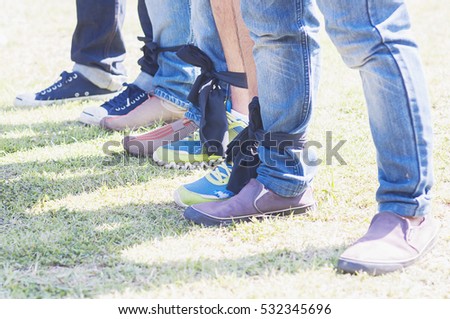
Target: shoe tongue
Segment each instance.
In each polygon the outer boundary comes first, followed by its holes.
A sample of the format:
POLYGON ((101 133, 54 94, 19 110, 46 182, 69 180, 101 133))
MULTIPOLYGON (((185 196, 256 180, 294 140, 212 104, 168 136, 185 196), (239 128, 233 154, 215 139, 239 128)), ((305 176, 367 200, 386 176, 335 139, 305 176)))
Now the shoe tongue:
POLYGON ((134 99, 138 92, 139 88, 136 86, 132 84, 127 84, 125 90, 124 90, 116 96, 102 104, 102 107, 106 109, 114 108, 120 106, 127 105, 130 101, 134 99))

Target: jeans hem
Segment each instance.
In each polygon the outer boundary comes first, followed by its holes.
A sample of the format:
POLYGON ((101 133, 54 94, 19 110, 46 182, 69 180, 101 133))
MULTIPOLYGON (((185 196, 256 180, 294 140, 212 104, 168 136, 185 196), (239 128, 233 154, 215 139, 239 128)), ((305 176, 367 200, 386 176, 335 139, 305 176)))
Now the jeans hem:
POLYGON ((186 101, 184 101, 166 92, 164 89, 160 88, 156 88, 154 92, 154 95, 175 105, 180 108, 187 110, 188 110, 191 105, 191 103, 186 101))
POLYGON ((75 63, 73 69, 74 72, 78 72, 86 78, 95 85, 100 88, 112 91, 117 91, 122 89, 124 81, 126 83, 126 75, 116 75, 109 73, 97 68, 81 64, 75 63))
POLYGON ((297 187, 288 187, 283 185, 283 183, 275 183, 274 184, 273 179, 262 176, 258 176, 256 179, 260 182, 268 189, 278 195, 282 197, 295 197, 303 193, 307 186, 306 184, 302 183, 297 187))
POLYGON ((431 205, 424 205, 420 206, 416 204, 396 203, 382 203, 378 205, 378 209, 381 213, 385 211, 390 212, 406 217, 419 217, 427 215, 431 212, 431 205))

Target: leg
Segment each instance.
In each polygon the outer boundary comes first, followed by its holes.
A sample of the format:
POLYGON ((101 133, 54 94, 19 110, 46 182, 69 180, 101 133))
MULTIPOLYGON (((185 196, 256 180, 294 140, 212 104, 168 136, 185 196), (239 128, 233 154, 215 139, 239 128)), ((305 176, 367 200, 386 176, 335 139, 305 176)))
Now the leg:
MULTIPOLYGON (((154 41, 162 48, 179 46, 193 43, 193 36, 191 32, 190 21, 191 21, 190 0, 185 0, 173 2, 163 0, 146 0, 147 7, 149 11, 149 15, 153 24, 153 29, 154 41)), ((197 74, 197 70, 180 59, 175 52, 161 52, 158 57, 158 63, 159 67, 154 79, 155 95, 186 109, 189 105, 187 98, 193 82, 197 74)))
POLYGON ((377 192, 377 198, 380 214, 375 216, 367 234, 341 256, 339 267, 347 271, 363 270, 377 274, 392 271, 409 265, 429 249, 436 238, 437 228, 432 219, 422 217, 430 212, 430 190, 433 182, 431 153, 432 141, 430 110, 426 86, 416 45, 411 35, 409 19, 404 0, 373 0, 363 1, 341 0, 317 0, 325 16, 327 31, 347 65, 360 71, 369 114, 370 123, 373 139, 377 150, 378 174, 380 186, 377 192))
MULTIPOLYGON (((248 116, 242 116, 248 114, 248 106, 252 97, 257 95, 256 74, 256 69, 252 53, 253 45, 251 38, 242 18, 240 7, 240 0, 212 0, 211 5, 215 21, 221 40, 229 71, 238 72, 245 72, 247 76, 248 89, 243 89, 231 86, 231 93, 232 105, 231 114, 238 118, 248 120, 248 116)), ((176 190, 174 194, 175 202, 179 205, 185 207, 203 202, 222 201, 234 195, 234 193, 227 189, 231 173, 232 167, 231 163, 223 163, 210 172, 204 177, 191 183, 183 185, 176 190)))
POLYGON ((125 49, 121 33, 121 29, 125 11, 125 5, 124 0, 103 0, 94 2, 85 0, 77 0, 77 26, 73 35, 71 55, 75 64, 72 72, 62 72, 59 80, 45 89, 37 93, 18 94, 14 102, 14 106, 38 106, 77 100, 94 99, 108 99, 115 95, 116 91, 120 90, 126 77, 123 62, 125 55, 125 49))
POLYGON ((147 46, 147 42, 153 41, 153 27, 149 15, 149 11, 146 5, 145 0, 138 0, 138 13, 141 26, 144 33, 145 44, 142 50, 144 55, 137 61, 141 68, 141 72, 138 76, 133 83, 135 85, 147 92, 154 90, 153 83, 153 78, 156 73, 158 69, 158 64, 154 57, 151 53, 147 46))
POLYGON ((79 72, 99 87, 111 90, 117 90, 121 88, 124 81, 126 72, 123 63, 125 56, 125 48, 121 31, 125 13, 125 0, 103 0, 99 1, 77 0, 77 25, 73 37, 71 55, 73 61, 75 62, 74 71, 79 72))
MULTIPOLYGON (((227 64, 228 71, 235 72, 245 72, 243 57, 241 50, 235 11, 233 3, 231 0, 226 1, 220 0, 212 0, 211 5, 215 21, 220 37, 227 64)), ((242 114, 248 114, 248 109, 247 107, 250 101, 250 97, 247 89, 231 86, 231 94, 232 106, 234 110, 242 114)))
POLYGON ((302 152, 294 138, 305 133, 310 118, 312 105, 315 101, 317 81, 319 47, 317 40, 318 22, 313 0, 300 3, 296 1, 257 1, 241 0, 241 7, 244 20, 255 43, 253 51, 257 70, 257 79, 263 128, 264 132, 279 133, 292 140, 296 146, 286 148, 281 152, 268 145, 260 138, 259 156, 261 160, 257 180, 253 179, 235 196, 223 202, 194 205, 186 210, 184 216, 193 222, 209 225, 225 224, 256 217, 287 212, 301 213, 315 206, 309 184, 314 173, 314 168, 304 164, 302 160, 302 152))
POLYGON ((244 64, 244 68, 247 75, 248 85, 248 94, 251 100, 254 96, 258 96, 257 82, 256 75, 256 67, 255 62, 253 56, 253 49, 254 43, 250 36, 249 31, 246 26, 243 20, 241 11, 240 6, 241 0, 233 0, 233 7, 236 19, 239 37, 240 49, 242 57, 244 64))
MULTIPOLYGON (((241 5, 244 19, 255 42, 253 51, 257 70, 257 79, 263 126, 265 132, 293 134, 305 134, 311 115, 312 107, 315 102, 318 82, 319 60, 319 45, 317 39, 319 24, 317 18, 314 0, 296 1, 286 1, 269 5, 264 1, 254 1, 242 0, 241 5)), ((279 195, 288 197, 300 195, 308 186, 315 172, 315 168, 303 164, 301 160, 301 150, 288 149, 282 154, 276 150, 260 146, 258 150, 262 165, 258 169, 258 181, 279 195), (285 165, 289 162, 294 165, 285 165)))
MULTIPOLYGON (((80 122, 91 125, 99 125, 102 119, 110 115, 120 115, 128 113, 132 106, 136 107, 147 101, 149 92, 153 90, 152 82, 154 74, 158 71, 158 66, 157 61, 149 49, 146 46, 143 48, 144 56, 137 61, 141 68, 141 72, 132 84, 127 84, 124 90, 118 95, 103 104, 99 107, 95 106, 90 106, 84 109, 79 118, 80 122)), ((148 12, 145 0, 138 0, 138 12, 140 23, 144 34, 145 46, 153 40, 153 29, 148 12)))
POLYGON ((191 104, 187 100, 187 96, 197 74, 196 68, 182 61, 177 55, 175 49, 169 51, 165 49, 192 43, 192 38, 190 26, 190 0, 173 2, 158 0, 146 0, 145 2, 153 30, 153 40, 163 51, 159 53, 157 59, 159 67, 153 77, 152 85, 155 89, 151 97, 143 102, 112 109, 100 122, 101 127, 113 130, 120 130, 150 125, 157 121, 172 122, 183 117, 186 110, 191 104))
MULTIPOLYGON (((196 46, 206 54, 210 58, 215 70, 220 72, 227 71, 229 66, 233 72, 243 72, 244 68, 240 50, 237 27, 232 33, 233 39, 224 38, 222 33, 222 39, 227 47, 228 53, 238 52, 238 54, 228 58, 228 66, 225 62, 225 58, 215 21, 214 20, 211 4, 209 0, 193 0, 191 7, 192 17, 191 21, 196 46)), ((173 162, 173 164, 184 163, 189 166, 191 163, 202 162, 208 163, 210 159, 206 153, 200 152, 187 157, 178 156, 177 143, 170 145, 165 146, 170 150, 162 149, 157 150, 157 162, 165 165, 173 162)), ((158 129, 154 131, 137 137, 127 137, 126 141, 132 141, 132 143, 125 143, 124 147, 132 154, 141 156, 146 155, 151 155, 156 148, 154 147, 160 145, 159 141, 155 141, 155 136, 162 136, 158 129)), ((240 89, 236 90, 232 87, 233 110, 236 106, 244 105, 246 109, 249 99, 247 94, 247 90, 240 89)), ((240 121, 235 121, 232 117, 228 117, 229 137, 234 138, 235 132, 241 129, 240 121)), ((201 118, 201 112, 199 107, 192 107, 186 115, 189 119, 200 122, 201 118)), ((183 148, 193 150, 201 149, 201 144, 199 140, 181 141, 183 148)), ((164 135, 166 141, 174 142, 173 137, 173 133, 179 131, 172 125, 172 129, 166 128, 160 128, 171 136, 164 135)), ((231 8, 231 1, 217 3, 231 8)), ((227 24, 222 31, 233 24, 227 24)), ((226 10, 220 14, 230 11, 226 10)), ((180 129, 184 126, 178 125, 180 129)), ((218 129, 215 124, 214 129, 218 129)), ((180 137, 184 137, 183 133, 180 137)))
POLYGON ((200 139, 187 140, 169 144, 156 150, 153 155, 153 159, 160 165, 172 165, 188 167, 200 165, 211 165, 211 163, 221 159, 222 154, 206 151, 204 145, 210 141, 215 141, 219 153, 223 150, 230 140, 240 132, 242 121, 237 121, 232 117, 226 114, 224 106, 227 84, 227 80, 219 80, 228 69, 218 31, 213 16, 210 0, 193 0, 192 5, 192 27, 195 44, 202 52, 186 48, 179 52, 184 59, 200 66, 203 72, 199 80, 208 79, 200 85, 202 92, 198 101, 187 113, 186 117, 197 122, 200 133, 200 139), (211 82, 209 76, 218 71, 211 82), (210 83, 218 83, 217 87, 210 83))
POLYGON ((347 65, 360 71, 369 113, 370 123, 374 141, 377 151, 380 187, 377 193, 377 200, 380 206, 380 211, 394 211, 405 216, 425 215, 429 210, 430 206, 429 191, 432 185, 431 147, 432 141, 430 110, 426 86, 416 45, 411 36, 409 20, 404 1, 388 0, 366 1, 356 5, 356 1, 344 0, 331 1, 320 0, 321 8, 327 19, 327 30, 347 65), (335 13, 344 12, 351 7, 352 14, 342 15, 338 20, 335 13), (357 29, 352 26, 359 25, 357 29))

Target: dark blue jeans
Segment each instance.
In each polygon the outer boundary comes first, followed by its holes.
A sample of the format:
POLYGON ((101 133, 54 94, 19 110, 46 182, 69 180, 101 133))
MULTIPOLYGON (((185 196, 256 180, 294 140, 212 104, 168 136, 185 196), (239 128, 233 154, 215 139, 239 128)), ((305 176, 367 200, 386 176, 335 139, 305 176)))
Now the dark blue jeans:
MULTIPOLYGON (((72 40, 72 44, 71 57, 75 64, 74 70, 80 72, 95 84, 100 87, 115 90, 120 88, 125 79, 126 71, 123 63, 126 51, 123 39, 122 31, 122 27, 125 15, 125 10, 126 0, 98 0, 94 1, 86 0, 77 0, 77 25, 72 40)), ((153 39, 152 25, 149 17, 147 8, 144 0, 138 0, 138 7, 139 19, 146 39, 153 39)), ((156 61, 145 57, 138 60, 142 71, 153 75, 158 68, 156 61)))
POLYGON ((122 75, 126 74, 123 62, 126 52, 121 31, 125 15, 125 0, 76 0, 77 12, 77 25, 72 40, 71 58, 75 63, 91 67, 98 68, 106 72, 116 75, 122 75))

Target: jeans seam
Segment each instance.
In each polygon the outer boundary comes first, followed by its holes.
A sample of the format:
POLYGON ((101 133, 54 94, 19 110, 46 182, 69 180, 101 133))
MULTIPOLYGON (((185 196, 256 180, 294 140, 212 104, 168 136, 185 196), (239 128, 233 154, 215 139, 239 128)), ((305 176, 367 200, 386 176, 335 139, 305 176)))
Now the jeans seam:
POLYGON ((189 37, 188 44, 194 44, 195 40, 194 29, 193 30, 192 17, 192 1, 190 0, 188 4, 189 10, 190 21, 189 23, 190 33, 189 37))
POLYGON ((305 85, 304 83, 305 95, 303 100, 302 111, 302 121, 301 125, 305 124, 305 122, 309 115, 311 110, 311 106, 310 81, 311 70, 310 65, 311 64, 308 43, 308 34, 305 28, 304 22, 302 23, 305 11, 304 4, 304 0, 296 0, 297 10, 296 9, 297 16, 297 22, 301 38, 302 51, 303 55, 304 71, 308 76, 305 77, 305 85))
POLYGON ((112 27, 114 31, 115 32, 112 32, 107 40, 105 47, 104 53, 104 57, 108 57, 111 46, 115 36, 116 36, 115 33, 117 30, 118 23, 119 17, 119 8, 120 4, 116 1, 115 5, 114 22, 112 27))
MULTIPOLYGON (((402 80, 402 86, 405 93, 408 108, 408 112, 412 129, 414 136, 414 140, 416 147, 415 149, 416 153, 416 158, 418 165, 418 171, 419 179, 416 185, 414 190, 414 194, 416 194, 419 187, 423 179, 423 175, 420 166, 421 161, 420 158, 420 153, 418 149, 418 145, 417 132, 414 124, 415 124, 411 108, 410 97, 408 94, 408 90, 406 89, 406 85, 404 81, 404 77, 398 62, 388 45, 386 43, 379 29, 373 22, 371 15, 370 4, 370 0, 366 0, 366 6, 367 16, 371 25, 376 31, 380 38, 382 44, 388 51, 393 60, 394 61, 402 80)), ((414 214, 415 216, 420 205, 419 200, 415 199, 416 203, 416 207, 414 210, 414 214)))

